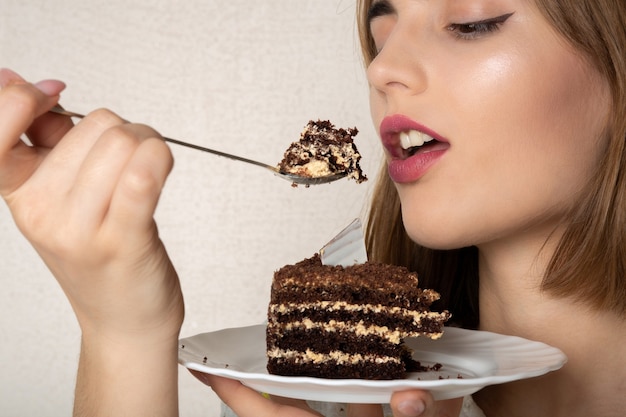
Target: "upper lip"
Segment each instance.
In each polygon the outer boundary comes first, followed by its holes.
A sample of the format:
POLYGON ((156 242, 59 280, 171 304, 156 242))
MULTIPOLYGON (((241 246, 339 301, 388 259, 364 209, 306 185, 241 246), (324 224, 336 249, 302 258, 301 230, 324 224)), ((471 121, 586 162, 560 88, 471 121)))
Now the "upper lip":
POLYGON ((417 131, 427 135, 440 142, 448 142, 445 139, 435 132, 410 118, 406 115, 396 114, 385 117, 380 124, 380 134, 383 145, 391 157, 396 158, 401 158, 406 156, 406 152, 402 149, 400 141, 400 134, 403 132, 417 131))

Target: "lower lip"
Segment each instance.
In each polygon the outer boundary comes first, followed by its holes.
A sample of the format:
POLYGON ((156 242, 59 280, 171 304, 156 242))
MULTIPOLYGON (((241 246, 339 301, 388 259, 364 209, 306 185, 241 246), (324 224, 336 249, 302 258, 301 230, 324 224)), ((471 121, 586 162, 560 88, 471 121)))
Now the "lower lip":
POLYGON ((426 152, 418 153, 406 159, 393 159, 388 162, 388 172, 391 179, 397 183, 410 183, 418 180, 425 175, 428 170, 435 164, 436 164, 445 153, 448 147, 444 149, 431 150, 426 152))

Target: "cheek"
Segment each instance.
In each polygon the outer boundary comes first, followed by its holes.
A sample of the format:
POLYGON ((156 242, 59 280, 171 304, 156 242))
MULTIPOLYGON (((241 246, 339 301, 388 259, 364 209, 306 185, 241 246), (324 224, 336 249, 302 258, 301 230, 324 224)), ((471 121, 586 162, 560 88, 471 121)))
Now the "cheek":
POLYGON ((464 85, 470 87, 457 92, 447 114, 454 142, 447 158, 431 177, 414 186, 399 186, 405 224, 410 237, 426 246, 443 249, 483 243, 537 227, 565 215, 596 168, 603 148, 599 141, 609 110, 610 100, 606 84, 575 56, 566 54, 546 59, 543 65, 534 65, 533 59, 492 59, 475 78, 465 72, 464 85))
POLYGON ((468 87, 457 92, 451 91, 454 113, 458 115, 454 133, 460 138, 459 145, 467 157, 471 155, 473 167, 490 167, 506 174, 520 185, 526 181, 535 181, 534 185, 526 182, 526 189, 537 185, 536 180, 558 187, 568 183, 578 185, 587 178, 598 163, 600 147, 598 141, 607 120, 610 103, 607 85, 576 53, 563 47, 560 42, 554 39, 539 47, 518 49, 484 60, 474 73, 470 72, 461 75, 457 83, 468 87))
POLYGON ((508 132, 510 139, 507 144, 510 149, 508 159, 512 161, 516 159, 527 165, 526 173, 542 176, 542 182, 550 184, 556 188, 572 186, 576 189, 586 182, 598 164, 601 147, 598 143, 607 120, 609 108, 609 97, 605 83, 574 54, 563 53, 551 60, 545 59, 543 65, 528 67, 516 78, 518 82, 511 96, 516 97, 507 104, 501 102, 502 116, 501 132, 508 132))

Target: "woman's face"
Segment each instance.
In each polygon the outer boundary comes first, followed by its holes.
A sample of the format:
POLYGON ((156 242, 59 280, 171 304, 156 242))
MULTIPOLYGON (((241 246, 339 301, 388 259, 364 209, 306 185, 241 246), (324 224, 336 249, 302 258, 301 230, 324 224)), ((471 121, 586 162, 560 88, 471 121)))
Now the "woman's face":
POLYGON ((410 236, 421 245, 443 249, 505 241, 510 238, 545 238, 574 203, 578 193, 596 168, 605 143, 602 133, 608 116, 610 99, 607 85, 595 70, 555 32, 531 0, 376 0, 370 10, 370 29, 379 52, 367 70, 371 91, 371 111, 389 160, 389 175, 396 184, 402 205, 404 223, 410 236))

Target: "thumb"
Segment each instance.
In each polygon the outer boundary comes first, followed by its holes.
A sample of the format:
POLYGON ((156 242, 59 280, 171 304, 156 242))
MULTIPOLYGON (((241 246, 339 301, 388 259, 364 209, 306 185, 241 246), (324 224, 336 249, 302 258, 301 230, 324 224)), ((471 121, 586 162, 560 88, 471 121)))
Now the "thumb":
POLYGON ((460 413, 462 405, 462 398, 453 399, 451 400, 435 401, 430 392, 419 390, 410 390, 393 393, 390 404, 393 411, 394 417, 458 417, 460 413))
MULTIPOLYGON (((31 176, 42 158, 37 148, 29 146, 21 140, 23 134, 28 131, 37 116, 43 114, 47 109, 58 101, 58 94, 64 87, 63 82, 51 80, 42 81, 36 85, 27 83, 21 76, 8 69, 0 69, 0 194, 6 197, 10 193, 21 186, 24 181, 31 176)), ((36 140, 31 141, 36 144, 36 140)))

